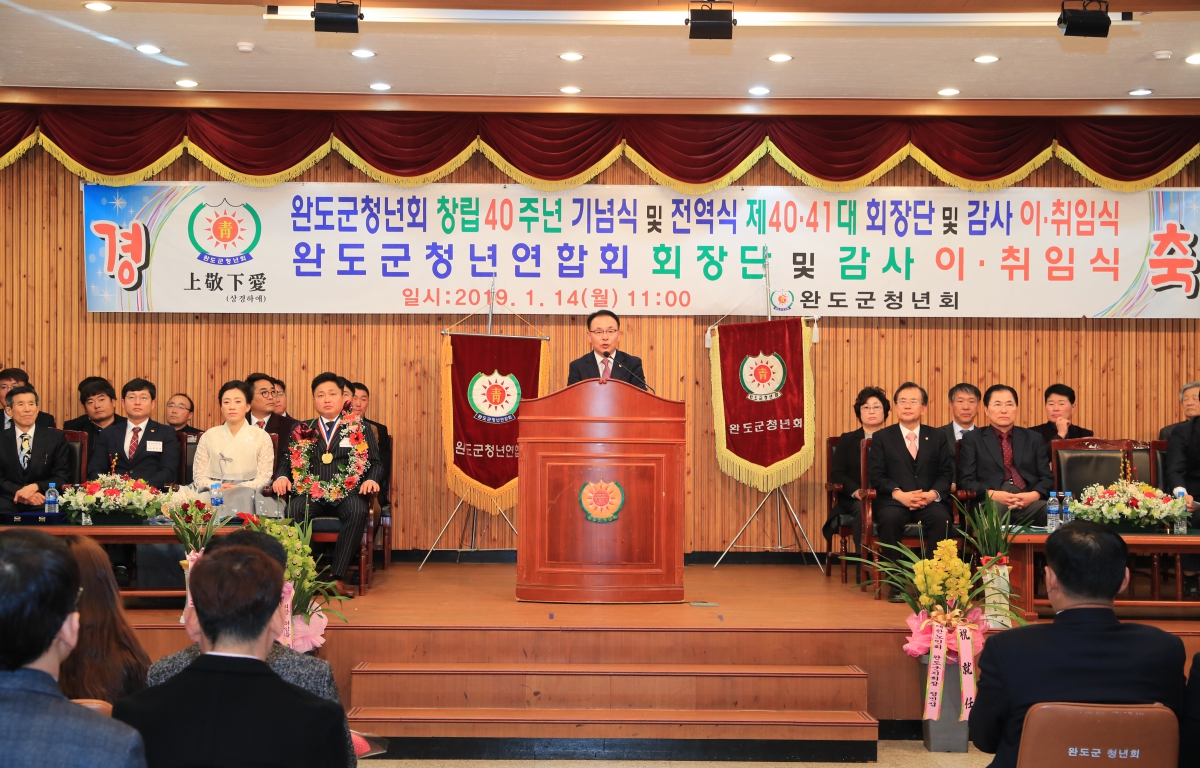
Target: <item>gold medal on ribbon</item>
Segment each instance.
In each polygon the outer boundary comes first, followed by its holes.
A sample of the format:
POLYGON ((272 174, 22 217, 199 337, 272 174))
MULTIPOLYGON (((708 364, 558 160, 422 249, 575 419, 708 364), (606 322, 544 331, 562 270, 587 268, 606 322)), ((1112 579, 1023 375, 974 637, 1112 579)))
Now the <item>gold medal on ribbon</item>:
POLYGON ((333 460, 333 456, 331 452, 326 452, 321 456, 321 460, 325 465, 331 464, 333 460))

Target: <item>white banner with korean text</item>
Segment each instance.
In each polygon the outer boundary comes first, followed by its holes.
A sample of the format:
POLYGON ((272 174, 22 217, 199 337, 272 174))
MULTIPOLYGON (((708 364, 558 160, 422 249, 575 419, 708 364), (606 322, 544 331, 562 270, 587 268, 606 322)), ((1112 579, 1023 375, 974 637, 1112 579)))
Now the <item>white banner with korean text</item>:
POLYGON ((410 191, 378 184, 292 183, 256 189, 231 183, 177 182, 124 187, 84 186, 86 289, 89 312, 329 313, 470 313, 495 299, 522 313, 581 314, 600 308, 638 315, 766 314, 768 308, 780 315, 994 317, 1195 317, 1200 315, 1200 262, 1196 250, 1200 221, 1200 190, 1176 189, 1127 194, 1079 188, 1014 188, 984 193, 930 187, 873 187, 846 194, 828 194, 806 187, 733 187, 702 197, 688 197, 657 186, 586 186, 547 194, 515 185, 438 184, 410 191))

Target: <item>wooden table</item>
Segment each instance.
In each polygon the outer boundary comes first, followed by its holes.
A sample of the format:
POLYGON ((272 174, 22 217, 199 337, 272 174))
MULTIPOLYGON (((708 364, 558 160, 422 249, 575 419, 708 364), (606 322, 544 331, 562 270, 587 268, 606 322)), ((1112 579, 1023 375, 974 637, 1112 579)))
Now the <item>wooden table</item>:
MULTIPOLYGON (((0 526, 0 531, 27 529, 34 529, 56 536, 82 535, 93 539, 100 544, 179 544, 172 525, 97 525, 85 526, 74 524, 61 525, 16 525, 0 526)), ((120 589, 120 594, 124 597, 186 597, 186 591, 179 589, 149 589, 132 587, 120 589)), ((216 531, 216 535, 223 535, 241 527, 237 525, 226 525, 216 531)))
MULTIPOLYGON (((1200 530, 1184 535, 1170 535, 1163 533, 1121 534, 1132 555, 1149 555, 1152 560, 1151 572, 1152 582, 1150 599, 1117 599, 1114 604, 1118 606, 1178 608, 1184 603, 1182 578, 1176 578, 1174 599, 1161 599, 1161 560, 1164 555, 1174 557, 1177 574, 1182 572, 1180 560, 1183 554, 1200 554, 1200 530)), ((1016 595, 1013 599, 1013 611, 1028 621, 1037 621, 1037 606, 1050 606, 1048 599, 1035 599, 1035 582, 1034 555, 1045 551, 1045 544, 1048 534, 1019 534, 1013 540, 1009 555, 1011 585, 1016 595)), ((1200 609, 1200 603, 1193 604, 1200 609)))

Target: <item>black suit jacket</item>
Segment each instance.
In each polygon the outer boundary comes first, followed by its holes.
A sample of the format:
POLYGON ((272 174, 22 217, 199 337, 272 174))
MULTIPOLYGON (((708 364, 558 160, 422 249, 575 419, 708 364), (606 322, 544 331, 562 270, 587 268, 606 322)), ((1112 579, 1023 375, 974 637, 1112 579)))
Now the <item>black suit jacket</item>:
POLYGON ((1200 417, 1195 417, 1189 421, 1177 426, 1172 430, 1168 443, 1165 466, 1165 488, 1171 493, 1175 487, 1184 487, 1189 495, 1200 500, 1200 417))
POLYGON ((1060 439, 1076 439, 1095 436, 1093 431, 1078 426, 1074 424, 1069 425, 1067 437, 1061 438, 1058 433, 1058 428, 1056 424, 1050 421, 1029 429, 1041 435, 1045 444, 1048 454, 1051 441, 1060 439))
MULTIPOLYGON (((309 461, 310 471, 322 481, 328 481, 338 473, 346 469, 352 447, 342 444, 344 429, 340 424, 332 446, 326 445, 322 431, 317 425, 318 419, 313 419, 305 423, 316 432, 316 443, 310 452, 309 461), (324 464, 320 457, 328 450, 333 456, 333 461, 329 464, 324 464)), ((364 424, 363 433, 368 445, 368 455, 369 465, 360 482, 372 480, 379 484, 383 469, 378 446, 373 431, 364 424)), ((276 478, 285 477, 292 481, 290 459, 285 458, 278 467, 276 478)), ((285 448, 281 448, 281 454, 286 458, 290 452, 285 448)))
MULTIPOLYGON (((35 427, 40 428, 48 428, 52 429, 56 427, 56 420, 53 415, 40 410, 35 420, 35 427)), ((6 412, 3 416, 3 429, 13 429, 13 422, 6 412)))
MULTIPOLYGON (((87 459, 89 463, 95 452, 99 436, 103 429, 94 424, 86 414, 63 423, 63 430, 85 432, 89 435, 87 459)), ((110 426, 121 425, 122 430, 126 423, 125 417, 116 415, 113 422, 110 426)))
MULTIPOLYGON (((959 462, 959 450, 958 446, 959 440, 955 438, 954 423, 953 421, 940 428, 946 436, 948 446, 949 446, 952 463, 954 464, 954 482, 961 486, 963 476, 962 469, 959 462)), ((963 432, 964 436, 978 431, 978 426, 975 429, 963 432)))
POLYGON ((344 768, 348 761, 345 738, 343 708, 282 680, 265 662, 253 659, 204 655, 167 681, 115 702, 112 717, 134 727, 143 735, 147 764, 156 768, 266 768, 344 768), (203 723, 237 723, 237 727, 214 730, 203 723))
POLYGON ((1111 608, 1077 608, 1060 612, 1053 620, 989 635, 978 661, 979 676, 976 699, 968 724, 972 741, 981 751, 996 754, 990 768, 1011 768, 1016 766, 1024 718, 1031 705, 1044 702, 1131 704, 1160 703, 1170 707, 1178 718, 1183 710, 1185 649, 1179 638, 1149 625, 1119 622, 1111 608))
MULTIPOLYGON (((960 466, 963 489, 975 491, 978 500, 986 499, 986 491, 999 489, 1005 478, 1003 458, 997 431, 990 425, 964 434, 961 450, 960 466)), ((1026 491, 1037 491, 1044 500, 1054 488, 1054 478, 1050 468, 1046 445, 1039 435, 1031 430, 1014 425, 1012 429, 1013 463, 1016 469, 1026 483, 1026 491)))
POLYGON ((382 473, 379 481, 380 487, 380 501, 382 505, 389 498, 390 488, 390 480, 392 469, 392 450, 388 440, 389 432, 385 424, 368 419, 363 419, 367 424, 374 426, 378 437, 377 442, 382 473))
MULTIPOLYGON (((612 356, 614 361, 609 378, 628 383, 646 391, 645 377, 643 372, 641 359, 618 350, 612 356)), ((589 350, 587 354, 571 362, 569 367, 568 386, 587 380, 600 378, 600 369, 593 352, 589 350)))
POLYGON ((45 493, 50 482, 55 482, 60 490, 71 480, 72 454, 61 431, 36 425, 33 436, 30 459, 26 468, 21 468, 15 429, 5 430, 0 436, 0 496, 11 500, 17 491, 31 483, 37 483, 39 492, 45 493))
POLYGON ((1186 687, 1184 715, 1180 722, 1180 742, 1179 751, 1181 768, 1200 768, 1200 653, 1193 657, 1190 675, 1186 687))
MULTIPOLYGON (((289 474, 286 461, 287 449, 291 439, 291 433, 297 421, 288 416, 283 416, 275 414, 269 418, 264 429, 269 434, 278 434, 278 449, 275 458, 275 469, 274 476, 285 475, 289 474)), ((253 415, 249 415, 248 420, 252 425, 255 421, 253 415)))
POLYGON ((115 470, 117 474, 139 479, 160 490, 176 482, 180 463, 180 448, 176 431, 170 426, 148 419, 140 436, 138 447, 132 459, 126 457, 127 445, 125 441, 127 422, 115 423, 102 430, 97 440, 97 447, 88 463, 88 477, 93 479, 110 471, 112 456, 117 457, 115 470), (152 452, 148 450, 150 442, 161 442, 161 451, 152 452))
POLYGON ((943 503, 950 504, 950 486, 954 474, 953 448, 947 444, 944 430, 921 425, 918 434, 918 453, 915 460, 911 457, 900 426, 896 424, 884 428, 875 433, 868 457, 868 471, 872 486, 879 492, 878 505, 899 504, 891 497, 892 491, 933 491, 939 494, 943 503))

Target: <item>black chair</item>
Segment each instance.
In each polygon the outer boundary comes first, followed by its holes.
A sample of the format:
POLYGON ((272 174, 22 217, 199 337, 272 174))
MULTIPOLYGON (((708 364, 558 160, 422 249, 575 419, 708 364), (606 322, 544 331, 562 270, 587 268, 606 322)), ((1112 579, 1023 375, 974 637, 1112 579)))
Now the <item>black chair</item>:
POLYGON ((1134 441, 1132 451, 1132 465, 1134 472, 1134 479, 1140 482, 1144 482, 1154 485, 1157 474, 1154 469, 1151 448, 1149 443, 1134 441))
POLYGON ((1149 451, 1152 458, 1150 465, 1151 470, 1150 483, 1164 492, 1169 493, 1173 490, 1167 487, 1166 468, 1166 458, 1168 441, 1162 440, 1155 440, 1149 443, 1149 451))
MULTIPOLYGON (((840 539, 838 554, 834 554, 831 535, 826 537, 827 563, 825 574, 829 578, 832 574, 833 558, 836 556, 841 565, 841 583, 847 583, 847 565, 845 559, 848 553, 848 541, 853 537, 853 515, 843 512, 837 516, 837 535, 840 539)), ((827 480, 824 486, 827 496, 827 514, 832 515, 839 502, 839 495, 844 489, 841 484, 832 482, 831 474, 839 436, 826 438, 826 460, 827 480)), ((861 567, 856 567, 857 578, 861 578, 861 567)))
POLYGON ((84 482, 87 478, 88 451, 89 437, 88 432, 80 431, 65 430, 63 433, 69 449, 72 453, 72 466, 76 469, 69 480, 69 484, 78 484, 84 482))
MULTIPOLYGON (((387 570, 390 565, 392 554, 392 515, 391 482, 387 483, 388 496, 379 496, 372 506, 373 511, 378 507, 378 518, 375 524, 379 531, 378 542, 372 537, 373 551, 382 551, 382 569, 387 570)), ((393 442, 393 437, 390 433, 386 439, 386 455, 392 456, 393 442)), ((389 473, 392 467, 388 467, 384 470, 389 473)))
POLYGON ((177 437, 181 446, 180 455, 180 463, 178 473, 178 485, 182 486, 191 485, 194 479, 193 469, 195 456, 200 436, 192 433, 177 431, 177 437))
POLYGON ((1051 441, 1051 456, 1056 488, 1059 492, 1071 492, 1078 500, 1084 488, 1094 484, 1108 486, 1122 477, 1123 466, 1133 467, 1133 440, 1107 440, 1092 438, 1051 441))

